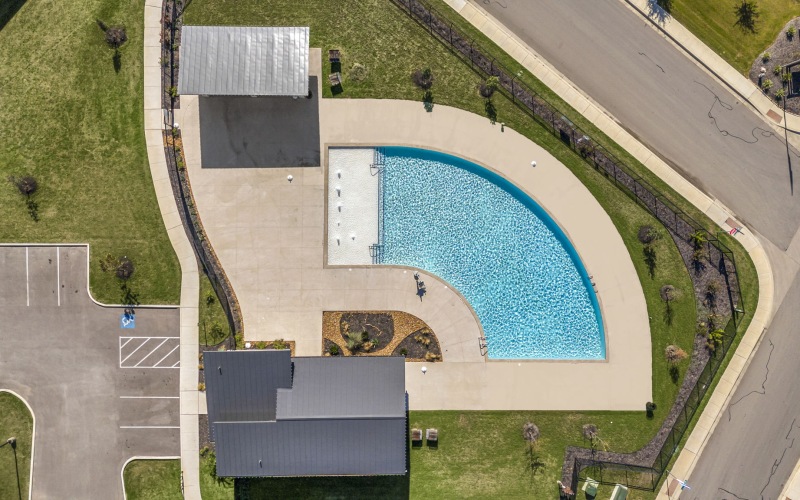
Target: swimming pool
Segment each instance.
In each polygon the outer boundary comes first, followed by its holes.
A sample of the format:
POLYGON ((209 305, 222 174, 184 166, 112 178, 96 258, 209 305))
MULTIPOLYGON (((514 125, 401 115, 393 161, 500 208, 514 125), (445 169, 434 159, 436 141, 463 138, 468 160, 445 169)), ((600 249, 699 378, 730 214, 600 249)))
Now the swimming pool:
POLYGON ((563 232, 547 213, 519 188, 493 172, 460 158, 428 150, 400 147, 382 147, 381 189, 383 264, 417 267, 437 275, 454 286, 474 308, 487 338, 489 357, 495 359, 605 359, 605 343, 599 306, 588 275, 575 250, 563 232))

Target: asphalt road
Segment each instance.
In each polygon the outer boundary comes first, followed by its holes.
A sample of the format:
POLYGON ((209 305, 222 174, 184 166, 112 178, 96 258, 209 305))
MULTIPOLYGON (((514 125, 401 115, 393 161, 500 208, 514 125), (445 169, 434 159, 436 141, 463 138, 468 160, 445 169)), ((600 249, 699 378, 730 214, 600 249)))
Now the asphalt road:
POLYGON ((795 150, 791 155, 797 175, 791 179, 784 141, 755 113, 668 42, 618 0, 484 0, 477 3, 532 47, 561 72, 612 114, 636 137, 704 191, 717 198, 784 251, 800 225, 800 158, 795 150))
POLYGON ((0 386, 15 391, 28 401, 35 415, 35 437, 33 499, 118 499, 123 497, 120 475, 124 462, 132 456, 179 456, 179 428, 178 369, 172 367, 178 359, 177 341, 163 340, 179 331, 179 314, 177 308, 136 308, 132 330, 120 328, 123 309, 98 306, 90 298, 87 291, 87 260, 85 247, 0 247, 0 386), (131 347, 144 344, 123 363, 131 347))
MULTIPOLYGON (((766 245, 775 272, 777 312, 722 418, 704 450, 689 480, 692 490, 683 490, 682 497, 701 500, 777 499, 800 456, 800 406, 800 363, 796 360, 800 349, 800 280, 797 276, 800 249, 790 245, 800 222, 800 184, 792 175, 783 138, 773 134, 761 117, 679 51, 618 0, 484 0, 478 3, 599 103, 613 114, 631 133, 707 193, 719 199, 774 246, 766 245)), ((796 171, 800 166, 796 150, 788 154, 796 171)))

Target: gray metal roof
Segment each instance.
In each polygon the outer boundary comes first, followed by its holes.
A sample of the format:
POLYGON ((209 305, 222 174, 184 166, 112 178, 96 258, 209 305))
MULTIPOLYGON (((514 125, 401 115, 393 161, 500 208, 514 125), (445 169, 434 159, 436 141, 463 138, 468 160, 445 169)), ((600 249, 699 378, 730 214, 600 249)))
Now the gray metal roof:
POLYGON ((178 93, 184 95, 300 96, 308 95, 309 87, 309 27, 244 27, 210 26, 183 26, 181 32, 180 59, 178 85, 178 93))
POLYGON ((263 351, 251 351, 205 352, 203 358, 208 408, 209 422, 234 421, 267 421, 276 419, 276 394, 278 388, 288 388, 292 386, 291 354, 289 350, 265 350, 263 351))
POLYGON ((294 358, 294 378, 291 390, 279 389, 277 397, 277 416, 278 420, 297 419, 352 418, 405 417, 405 401, 402 396, 405 391, 405 370, 403 357, 309 357, 305 358, 294 358))
POLYGON ((406 422, 404 418, 360 420, 317 420, 240 423, 217 423, 216 455, 217 475, 224 477, 293 476, 385 475, 404 474, 406 470, 406 422))
POLYGON ((405 366, 403 357, 344 357, 290 358, 289 350, 279 351, 248 351, 206 352, 204 359, 209 421, 216 447, 218 475, 239 477, 262 476, 369 475, 402 474, 406 471, 406 421, 405 366))

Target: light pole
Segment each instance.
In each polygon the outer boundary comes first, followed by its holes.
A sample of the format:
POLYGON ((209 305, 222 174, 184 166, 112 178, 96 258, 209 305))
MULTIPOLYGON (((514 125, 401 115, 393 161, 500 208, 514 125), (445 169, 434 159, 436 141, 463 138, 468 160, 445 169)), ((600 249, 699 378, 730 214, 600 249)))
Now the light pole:
POLYGON ((0 448, 1 448, 7 445, 10 445, 13 451, 18 489, 18 494, 19 500, 22 500, 21 489, 19 477, 19 473, 18 466, 16 450, 16 437, 9 437, 4 443, 0 444, 0 448))

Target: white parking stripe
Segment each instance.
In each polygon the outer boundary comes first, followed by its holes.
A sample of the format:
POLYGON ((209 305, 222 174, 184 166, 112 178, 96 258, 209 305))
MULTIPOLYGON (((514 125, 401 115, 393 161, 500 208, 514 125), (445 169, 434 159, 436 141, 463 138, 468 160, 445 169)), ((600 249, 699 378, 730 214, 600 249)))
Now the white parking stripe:
POLYGON ((120 429, 178 429, 181 427, 177 426, 120 426, 120 429))
POLYGON ((181 346, 179 345, 173 349, 166 355, 153 365, 153 367, 157 367, 161 362, 174 352, 181 346))
POLYGON ((25 247, 26 253, 26 288, 27 302, 27 306, 30 306, 30 295, 29 272, 29 247, 25 247))
POLYGON ((179 399, 179 396, 120 396, 120 399, 179 399))
MULTIPOLYGON (((147 343, 150 339, 148 337, 143 343, 127 356, 126 357, 126 358, 121 360, 120 362, 120 366, 132 355, 147 343)), ((120 357, 121 355, 121 349, 120 351, 120 357)))
POLYGON ((180 365, 180 361, 176 362, 174 365, 173 364, 171 368, 175 368, 178 367, 179 363, 180 365))
MULTIPOLYGON (((120 345, 120 351, 128 343, 133 339, 133 337, 129 337, 124 343, 120 345)), ((120 338, 120 342, 122 339, 123 338, 120 338)))
POLYGON ((164 339, 156 348, 152 350, 137 363, 134 367, 138 367, 139 365, 140 364, 157 350, 165 343, 166 343, 168 339, 164 339))
POLYGON ((57 285, 58 303, 59 308, 61 304, 60 301, 60 247, 57 247, 57 285))

